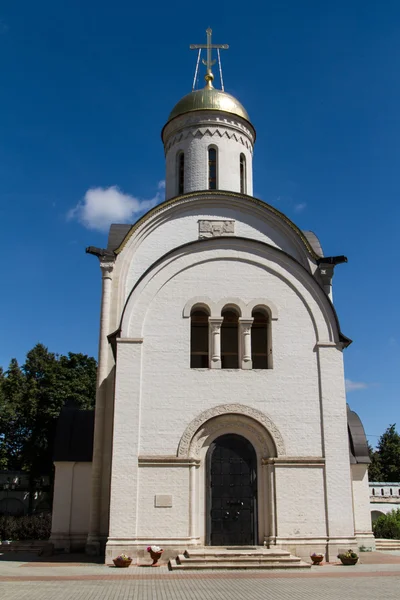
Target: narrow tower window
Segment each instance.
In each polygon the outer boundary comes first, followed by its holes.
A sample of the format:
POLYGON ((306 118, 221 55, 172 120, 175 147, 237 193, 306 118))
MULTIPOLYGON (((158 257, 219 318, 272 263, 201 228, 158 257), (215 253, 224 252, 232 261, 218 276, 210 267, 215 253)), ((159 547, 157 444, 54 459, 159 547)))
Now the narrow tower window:
POLYGON ((208 150, 208 189, 213 190, 217 189, 217 150, 211 146, 208 150))
POLYGON ((221 328, 221 367, 223 368, 238 369, 239 365, 238 338, 238 314, 233 309, 226 309, 222 311, 223 322, 221 328))
POLYGON ((240 193, 245 194, 247 193, 246 170, 246 160, 245 156, 242 152, 240 155, 240 193))
POLYGON ((209 368, 209 331, 208 318, 209 316, 205 310, 199 309, 194 309, 191 314, 191 343, 190 366, 192 368, 209 368))
POLYGON ((184 155, 183 151, 178 153, 177 162, 177 169, 178 189, 178 193, 179 195, 184 193, 184 155))

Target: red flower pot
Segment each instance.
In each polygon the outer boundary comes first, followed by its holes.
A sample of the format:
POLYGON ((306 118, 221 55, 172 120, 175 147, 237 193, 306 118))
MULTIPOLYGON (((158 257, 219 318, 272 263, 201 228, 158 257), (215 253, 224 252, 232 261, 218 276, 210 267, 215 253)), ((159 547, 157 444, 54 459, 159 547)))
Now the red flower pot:
POLYGON ((159 566, 158 561, 160 560, 163 550, 162 550, 158 552, 153 552, 151 549, 149 552, 152 559, 153 560, 152 567, 159 566))

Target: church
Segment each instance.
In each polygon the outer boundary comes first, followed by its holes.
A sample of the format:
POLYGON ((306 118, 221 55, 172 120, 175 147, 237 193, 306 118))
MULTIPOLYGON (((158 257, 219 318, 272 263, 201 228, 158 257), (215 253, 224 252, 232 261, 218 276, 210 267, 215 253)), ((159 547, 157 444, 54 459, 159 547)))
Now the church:
POLYGON ((362 423, 346 404, 343 355, 351 340, 342 333, 332 299, 332 279, 335 266, 346 261, 344 256, 325 256, 316 234, 299 229, 285 214, 253 196, 253 153, 257 130, 242 103, 214 84, 212 52, 226 46, 214 46, 208 29, 206 49, 205 85, 181 98, 172 109, 161 132, 166 164, 166 200, 150 210, 134 224, 111 225, 107 248, 88 247, 87 252, 99 258, 102 280, 96 413, 65 408, 60 419, 54 458, 55 476, 52 539, 57 549, 68 551, 85 547, 88 553, 104 554, 107 565, 122 551, 140 561, 150 544, 162 546, 166 559, 193 548, 218 547, 278 547, 306 560, 312 552, 323 552, 328 560, 335 560, 338 552, 362 545, 374 548, 369 503, 367 445, 362 423))

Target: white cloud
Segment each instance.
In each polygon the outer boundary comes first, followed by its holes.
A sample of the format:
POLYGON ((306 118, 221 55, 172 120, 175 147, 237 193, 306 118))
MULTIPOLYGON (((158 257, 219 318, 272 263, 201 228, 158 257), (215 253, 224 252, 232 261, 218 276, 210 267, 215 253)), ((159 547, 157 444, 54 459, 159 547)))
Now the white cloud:
POLYGON ((106 188, 92 188, 87 191, 83 199, 72 209, 67 213, 67 219, 74 219, 81 223, 86 228, 104 232, 108 230, 109 226, 113 223, 122 223, 133 222, 142 214, 163 200, 164 195, 162 191, 165 187, 165 181, 160 181, 157 188, 158 190, 154 197, 148 200, 142 200, 128 194, 123 193, 117 186, 113 186, 106 188))
POLYGON ((369 386, 367 383, 363 382, 356 382, 349 379, 345 379, 346 392, 350 392, 363 389, 367 389, 369 386))
POLYGON ((299 213, 303 211, 307 206, 307 204, 305 203, 299 203, 294 206, 294 211, 297 213, 299 213))

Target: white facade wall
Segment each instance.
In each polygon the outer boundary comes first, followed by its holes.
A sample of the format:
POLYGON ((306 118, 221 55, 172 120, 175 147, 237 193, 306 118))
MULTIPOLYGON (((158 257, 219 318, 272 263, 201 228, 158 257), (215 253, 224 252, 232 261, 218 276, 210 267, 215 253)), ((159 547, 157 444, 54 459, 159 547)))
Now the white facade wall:
POLYGON ((89 530, 89 518, 90 496, 92 464, 88 462, 78 462, 66 461, 64 462, 55 462, 55 481, 52 520, 52 530, 50 541, 54 543, 55 549, 66 552, 80 550, 84 548, 89 530))
POLYGON ((208 189, 208 148, 214 146, 217 150, 217 189, 240 193, 240 153, 244 154, 246 161, 246 188, 245 192, 248 196, 253 194, 253 182, 252 161, 254 137, 254 132, 246 121, 235 115, 223 116, 216 111, 202 111, 196 114, 190 113, 176 118, 167 125, 163 133, 166 159, 166 199, 179 195, 178 180, 177 155, 182 151, 185 157, 184 180, 184 193, 188 193, 208 189))
POLYGON ((372 523, 380 516, 391 512, 400 508, 400 482, 369 482, 369 498, 370 504, 369 506, 372 523))
POLYGON ((368 499, 368 464, 351 464, 352 477, 353 497, 354 514, 355 534, 357 539, 358 545, 363 545, 372 549, 375 549, 375 539, 372 533, 371 522, 371 514, 368 499))
POLYGON ((389 483, 385 482, 383 483, 375 482, 373 483, 369 483, 369 492, 370 496, 379 497, 400 497, 400 482, 395 482, 389 483))
POLYGON ((234 236, 259 241, 282 250, 294 258, 308 270, 314 274, 316 268, 315 264, 305 253, 304 245, 290 227, 272 215, 265 215, 265 209, 242 202, 234 198, 218 198, 211 195, 209 201, 195 198, 188 202, 175 208, 160 212, 155 218, 156 223, 143 224, 138 233, 129 240, 115 267, 113 279, 113 312, 110 332, 118 327, 123 309, 129 294, 137 281, 147 269, 163 256, 174 249, 189 242, 196 242, 199 238, 199 220, 234 220, 234 236))
POLYGON ((127 551, 138 556, 147 543, 157 543, 168 547, 172 553, 194 543, 205 544, 204 464, 195 475, 195 493, 191 492, 190 463, 143 466, 140 457, 176 458, 181 438, 188 424, 205 410, 238 402, 268 416, 284 439, 285 456, 294 458, 290 465, 276 464, 265 478, 259 499, 259 542, 268 539, 303 556, 320 549, 331 556, 355 543, 342 356, 322 304, 327 301, 322 290, 317 293, 309 273, 276 250, 265 248, 265 256, 260 256, 250 240, 230 242, 226 248, 222 237, 167 259, 144 278, 130 298, 125 310, 117 352, 110 532, 107 547, 107 562, 116 552, 127 551), (190 369, 190 319, 184 317, 183 310, 189 300, 201 295, 222 308, 224 297, 236 299, 244 304, 261 297, 278 307, 277 319, 272 322, 273 370, 190 369), (155 506, 157 496, 170 496, 172 505, 166 507, 155 506), (194 520, 189 513, 193 502, 197 506, 194 520), (316 500, 310 503, 309 489, 314 489, 316 500), (129 510, 123 509, 129 496, 129 510))
POLYGON ((203 263, 184 270, 165 284, 148 306, 143 329, 142 411, 141 416, 142 431, 140 452, 144 454, 175 454, 184 426, 204 410, 216 405, 235 401, 258 408, 270 416, 287 441, 287 453, 291 456, 321 456, 321 435, 319 415, 318 374, 315 352, 315 334, 307 310, 295 292, 277 277, 258 267, 247 262, 221 260, 203 263), (272 303, 280 298, 279 304, 282 308, 272 326, 274 369, 252 372, 240 370, 198 370, 190 368, 190 319, 183 317, 183 308, 188 299, 195 297, 199 292, 217 303, 228 288, 230 297, 242 299, 246 302, 254 298, 262 298, 266 289, 272 303), (157 437, 145 435, 150 431, 158 431, 157 437))

